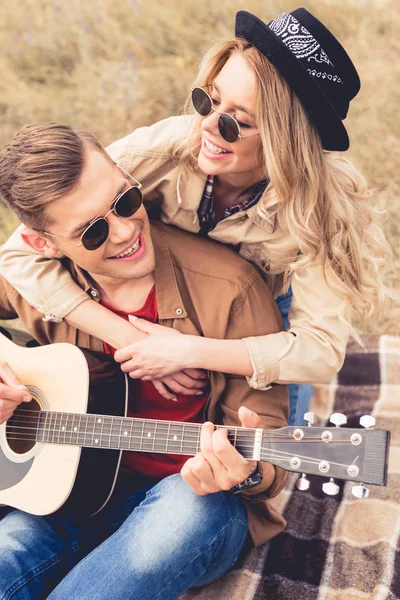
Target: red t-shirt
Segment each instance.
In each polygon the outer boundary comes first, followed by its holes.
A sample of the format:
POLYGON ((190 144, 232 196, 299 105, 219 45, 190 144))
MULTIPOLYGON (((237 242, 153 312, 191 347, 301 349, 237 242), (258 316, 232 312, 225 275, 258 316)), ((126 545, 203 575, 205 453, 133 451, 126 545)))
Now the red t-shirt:
MULTIPOLYGON (((131 380, 131 391, 127 416, 140 418, 200 423, 204 421, 203 416, 204 407, 208 397, 208 390, 201 395, 189 396, 175 394, 177 401, 167 400, 160 395, 150 381, 137 380, 131 380)), ((132 452, 123 452, 121 468, 132 473, 138 473, 157 478, 162 478, 179 472, 186 461, 188 456, 156 453, 132 452)), ((155 289, 154 285, 143 307, 135 312, 125 313, 104 302, 102 304, 120 316, 128 320, 128 314, 133 314, 154 323, 158 322, 158 310, 155 289)), ((104 342, 104 352, 114 355, 115 349, 104 342)))

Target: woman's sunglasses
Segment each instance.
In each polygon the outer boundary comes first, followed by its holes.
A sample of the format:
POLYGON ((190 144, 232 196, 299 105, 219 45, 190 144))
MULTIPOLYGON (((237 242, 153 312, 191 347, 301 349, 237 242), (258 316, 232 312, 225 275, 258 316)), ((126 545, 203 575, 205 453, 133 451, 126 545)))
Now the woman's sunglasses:
MULTIPOLYGON (((209 94, 201 87, 196 87, 191 89, 192 99, 193 106, 197 113, 204 117, 209 115, 212 111, 219 115, 218 126, 221 137, 226 141, 233 144, 241 139, 246 139, 240 132, 240 126, 234 117, 228 113, 219 113, 213 106, 212 100, 209 94)), ((245 136, 249 138, 254 136, 245 136)), ((258 133, 253 135, 259 135, 258 133)))
POLYGON ((143 200, 141 191, 140 190, 141 184, 135 180, 132 176, 121 167, 117 165, 122 172, 135 181, 135 185, 133 185, 115 198, 109 211, 103 216, 95 218, 86 228, 80 237, 81 243, 77 244, 66 238, 43 231, 40 231, 40 233, 64 240, 78 247, 83 245, 85 249, 92 251, 96 250, 102 246, 108 238, 109 232, 109 225, 107 220, 108 214, 113 213, 120 218, 128 218, 133 216, 139 209, 142 205, 143 200))

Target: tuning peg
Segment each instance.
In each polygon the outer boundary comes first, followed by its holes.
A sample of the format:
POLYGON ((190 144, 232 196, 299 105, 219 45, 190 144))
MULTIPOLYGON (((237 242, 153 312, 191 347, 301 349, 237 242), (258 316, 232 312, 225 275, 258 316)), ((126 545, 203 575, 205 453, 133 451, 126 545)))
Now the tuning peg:
POLYGON ((304 491, 308 490, 310 486, 310 482, 307 478, 306 474, 302 474, 301 478, 296 481, 296 486, 300 491, 304 491))
POLYGON ((339 427, 347 423, 347 418, 344 414, 340 413, 335 413, 331 415, 330 420, 331 423, 335 424, 336 427, 339 427))
POLYGON ((358 498, 361 499, 367 498, 369 496, 369 492, 368 488, 365 487, 364 484, 360 483, 361 484, 355 485, 352 488, 352 495, 353 495, 358 498))
POLYGON ((333 478, 330 478, 329 482, 325 482, 322 486, 322 490, 323 490, 325 494, 333 496, 338 494, 340 490, 339 486, 335 483, 333 478))
POLYGON ((370 415, 363 415, 360 419, 359 421, 360 425, 366 428, 371 428, 375 427, 376 421, 374 417, 370 415))
POLYGON ((307 412, 306 414, 305 412, 303 419, 307 422, 308 426, 311 426, 316 422, 317 418, 314 412, 307 412))

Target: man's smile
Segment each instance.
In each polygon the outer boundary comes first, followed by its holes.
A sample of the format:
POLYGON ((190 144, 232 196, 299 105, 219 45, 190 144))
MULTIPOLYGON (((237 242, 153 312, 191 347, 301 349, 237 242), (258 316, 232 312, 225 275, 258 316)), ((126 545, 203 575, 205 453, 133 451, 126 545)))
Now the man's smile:
POLYGON ((121 252, 113 256, 108 257, 108 259, 113 260, 123 260, 125 261, 134 259, 135 260, 144 254, 145 249, 145 245, 143 235, 139 233, 139 236, 132 242, 130 242, 128 246, 121 252))

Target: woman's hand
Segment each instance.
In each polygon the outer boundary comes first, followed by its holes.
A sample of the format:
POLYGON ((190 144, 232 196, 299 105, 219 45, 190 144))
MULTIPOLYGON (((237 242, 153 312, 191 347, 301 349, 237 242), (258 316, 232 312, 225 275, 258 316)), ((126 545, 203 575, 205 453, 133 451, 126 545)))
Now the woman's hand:
POLYGON ((130 323, 146 335, 146 339, 134 342, 116 352, 114 356, 115 360, 121 363, 121 369, 132 378, 139 378, 145 380, 151 380, 157 391, 165 398, 172 401, 176 401, 176 394, 191 395, 201 394, 208 385, 208 377, 205 370, 193 368, 186 368, 183 359, 187 359, 187 338, 197 339, 193 336, 186 336, 173 329, 149 322, 143 319, 132 318, 130 323))
MULTIPOLYGON (((196 350, 196 336, 185 335, 173 329, 149 322, 143 319, 136 318, 131 320, 132 325, 148 335, 144 340, 134 342, 116 352, 114 357, 116 361, 121 363, 121 369, 132 378, 139 378, 145 380, 164 379, 180 371, 184 371, 192 366, 190 361, 196 350)), ((191 376, 186 371, 185 377, 191 376)))

